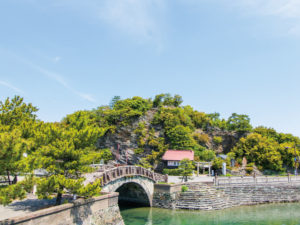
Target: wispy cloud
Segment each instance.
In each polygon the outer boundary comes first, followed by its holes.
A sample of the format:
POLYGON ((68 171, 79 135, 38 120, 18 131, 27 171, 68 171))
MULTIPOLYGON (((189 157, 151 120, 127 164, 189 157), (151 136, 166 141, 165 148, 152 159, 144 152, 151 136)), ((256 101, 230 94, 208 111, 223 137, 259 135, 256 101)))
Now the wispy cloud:
POLYGON ((100 18, 112 26, 132 36, 143 39, 142 40, 159 42, 161 38, 162 32, 159 19, 160 19, 165 5, 163 0, 115 0, 113 1, 109 0, 105 0, 99 12, 99 18, 100 18))
POLYGON ((244 12, 251 15, 269 17, 273 17, 277 19, 281 20, 285 23, 283 25, 287 31, 287 33, 295 35, 300 35, 300 0, 221 0, 227 4, 232 4, 236 6, 244 12))
POLYGON ((184 4, 190 4, 194 7, 195 6, 201 7, 202 2, 209 2, 217 5, 221 5, 221 7, 228 7, 241 14, 252 17, 269 18, 273 18, 278 25, 278 29, 280 29, 280 32, 285 32, 285 34, 288 34, 300 36, 300 0, 177 0, 184 4))
MULTIPOLYGON (((91 95, 86 93, 81 92, 72 87, 67 81, 64 77, 64 76, 58 73, 54 72, 35 64, 35 63, 32 62, 9 51, 6 51, 6 52, 17 60, 21 62, 31 68, 45 76, 51 79, 57 83, 62 86, 67 90, 79 97, 90 102, 94 103, 96 102, 95 98, 91 95)), ((0 84, 8 86, 9 84, 5 83, 0 83, 0 84)), ((17 88, 10 85, 11 88, 15 88, 17 90, 22 91, 18 89, 17 88)))
POLYGON ((48 70, 44 68, 39 66, 32 63, 28 63, 29 66, 42 74, 53 80, 64 87, 66 89, 83 99, 93 103, 97 102, 96 101, 93 97, 92 95, 78 91, 69 85, 68 83, 63 76, 59 74, 48 70))
POLYGON ((21 94, 24 94, 24 90, 23 92, 22 90, 7 82, 0 80, 0 85, 1 85, 13 90, 14 91, 21 94))
MULTIPOLYGON (((46 0, 42 2, 37 0, 32 0, 30 3, 36 6, 42 10, 54 8, 63 8, 71 10, 79 15, 97 22, 108 25, 109 29, 115 30, 121 34, 129 36, 139 43, 153 43, 156 45, 162 45, 163 39, 163 32, 164 28, 162 19, 165 13, 165 7, 167 0, 93 0, 46 0)), ((29 0, 22 0, 27 1, 29 0)))
POLYGON ((53 61, 56 63, 60 61, 61 59, 61 57, 59 56, 57 56, 53 58, 53 61))

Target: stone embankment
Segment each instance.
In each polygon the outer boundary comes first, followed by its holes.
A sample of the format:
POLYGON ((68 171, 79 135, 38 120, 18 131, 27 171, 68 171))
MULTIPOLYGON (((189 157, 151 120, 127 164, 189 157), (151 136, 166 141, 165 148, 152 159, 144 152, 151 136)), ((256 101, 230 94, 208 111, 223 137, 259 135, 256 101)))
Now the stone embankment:
POLYGON ((112 193, 108 194, 105 194, 101 196, 90 199, 78 199, 73 203, 69 203, 58 206, 48 208, 29 213, 23 216, 11 218, 4 220, 0 221, 0 225, 9 225, 13 224, 30 225, 40 224, 55 225, 73 225, 77 224, 86 225, 90 225, 94 224, 101 225, 124 225, 120 212, 118 204, 118 193, 112 193))
POLYGON ((157 207, 173 209, 208 210, 218 210, 237 206, 248 205, 252 205, 270 203, 295 202, 300 202, 300 183, 260 184, 236 185, 238 184, 216 186, 212 184, 196 183, 187 183, 183 185, 189 186, 189 191, 181 192, 181 186, 184 184, 170 185, 169 186, 156 185, 153 198, 153 206, 157 207))

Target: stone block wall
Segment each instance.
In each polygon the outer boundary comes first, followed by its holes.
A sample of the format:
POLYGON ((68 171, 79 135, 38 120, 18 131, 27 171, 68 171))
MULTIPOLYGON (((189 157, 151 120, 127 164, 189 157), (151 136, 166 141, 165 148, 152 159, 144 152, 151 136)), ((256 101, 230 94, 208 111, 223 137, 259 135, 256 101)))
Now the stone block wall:
POLYGON ((190 186, 190 190, 186 192, 181 192, 181 187, 183 184, 177 185, 175 188, 170 185, 160 186, 155 186, 153 198, 153 206, 162 208, 175 209, 212 210, 216 210, 245 205, 252 205, 270 203, 296 202, 300 202, 300 184, 293 183, 269 184, 271 183, 261 184, 237 185, 215 186, 208 184, 195 183, 191 184, 187 184, 184 185, 190 186))
POLYGON ((244 205, 251 205, 269 203, 293 202, 300 202, 300 184, 261 184, 257 185, 248 185, 222 186, 215 188, 222 191, 229 196, 233 206, 244 205))
POLYGON ((34 225, 38 224, 43 225, 72 225, 76 224, 85 225, 124 225, 119 209, 118 204, 118 193, 112 193, 89 199, 79 199, 72 203, 65 204, 58 206, 52 207, 27 214, 26 216, 17 217, 8 219, 3 221, 0 221, 0 225, 20 224, 23 225, 34 225))
POLYGON ((154 190, 152 204, 153 207, 161 208, 174 209, 176 208, 176 204, 178 197, 179 193, 181 192, 181 188, 182 184, 155 184, 154 186, 154 190))

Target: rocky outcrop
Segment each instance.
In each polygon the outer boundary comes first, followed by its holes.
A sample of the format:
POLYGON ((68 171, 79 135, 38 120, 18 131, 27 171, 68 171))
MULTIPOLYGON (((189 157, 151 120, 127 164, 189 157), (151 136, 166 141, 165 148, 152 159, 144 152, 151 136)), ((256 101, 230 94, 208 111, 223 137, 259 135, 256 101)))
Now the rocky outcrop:
MULTIPOLYGON (((113 131, 109 131, 98 140, 97 146, 101 149, 105 148, 109 148, 112 152, 115 158, 118 163, 131 164, 131 165, 138 164, 140 159, 152 153, 153 147, 149 146, 147 143, 142 147, 142 151, 138 152, 136 150, 140 147, 138 143, 139 137, 137 133, 135 132, 139 125, 139 124, 143 123, 145 128, 146 134, 145 140, 146 139, 151 129, 154 129, 154 138, 162 137, 166 139, 163 127, 159 125, 154 125, 152 122, 157 109, 151 109, 142 116, 133 120, 125 126, 118 126, 113 131)), ((213 150, 218 154, 226 154, 234 147, 241 137, 247 135, 235 132, 225 131, 217 127, 208 127, 205 131, 201 129, 196 129, 193 133, 203 134, 207 137, 207 141, 201 144, 209 149, 213 150), (218 137, 221 138, 221 142, 216 144, 214 137, 218 137)))

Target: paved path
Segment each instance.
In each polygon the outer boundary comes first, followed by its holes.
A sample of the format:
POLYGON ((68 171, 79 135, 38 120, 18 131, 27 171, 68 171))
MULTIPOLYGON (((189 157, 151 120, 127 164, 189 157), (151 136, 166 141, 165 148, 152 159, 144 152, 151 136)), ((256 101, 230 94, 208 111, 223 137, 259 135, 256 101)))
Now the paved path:
POLYGON ((4 206, 0 205, 0 220, 4 220, 13 217, 25 215, 26 213, 31 212, 48 207, 55 204, 55 199, 49 200, 41 200, 37 199, 34 195, 30 194, 27 198, 21 201, 16 201, 7 206, 4 206))
MULTIPOLYGON (((189 182, 213 182, 214 177, 210 177, 206 175, 199 175, 198 178, 195 174, 195 176, 189 177, 188 183, 189 182)), ((168 176, 168 182, 171 183, 181 183, 182 181, 182 177, 180 176, 168 176)))

